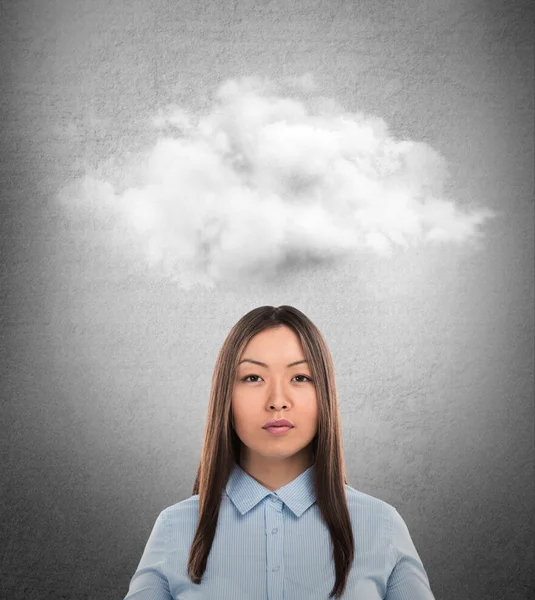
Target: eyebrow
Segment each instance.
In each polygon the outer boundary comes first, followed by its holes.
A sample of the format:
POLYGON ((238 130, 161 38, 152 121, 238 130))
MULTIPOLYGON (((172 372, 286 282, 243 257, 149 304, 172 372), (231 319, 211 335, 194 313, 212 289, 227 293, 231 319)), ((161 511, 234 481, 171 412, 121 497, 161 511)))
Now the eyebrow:
MULTIPOLYGON (((262 362, 255 360, 246 358, 242 360, 237 364, 240 364, 244 362, 249 362, 263 367, 268 368, 268 365, 262 362)), ((306 360, 301 360, 294 362, 287 365, 287 368, 303 363, 308 363, 308 361, 306 360)))

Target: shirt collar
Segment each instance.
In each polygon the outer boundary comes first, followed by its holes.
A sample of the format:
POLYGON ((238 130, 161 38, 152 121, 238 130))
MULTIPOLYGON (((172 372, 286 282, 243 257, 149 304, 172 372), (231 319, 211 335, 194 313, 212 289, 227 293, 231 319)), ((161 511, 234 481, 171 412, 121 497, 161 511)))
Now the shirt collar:
POLYGON ((314 464, 292 481, 273 492, 262 485, 235 463, 225 489, 230 499, 242 515, 254 507, 267 496, 272 495, 279 498, 296 516, 300 517, 316 500, 314 488, 314 464))

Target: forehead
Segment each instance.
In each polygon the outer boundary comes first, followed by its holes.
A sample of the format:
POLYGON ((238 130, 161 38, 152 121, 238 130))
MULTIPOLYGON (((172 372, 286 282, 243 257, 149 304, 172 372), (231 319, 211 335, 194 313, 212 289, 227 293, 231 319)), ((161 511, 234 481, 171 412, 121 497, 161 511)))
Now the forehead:
POLYGON ((266 329, 253 336, 245 347, 240 358, 261 358, 261 356, 250 356, 250 354, 267 355, 274 353, 285 356, 292 355, 303 358, 303 350, 297 333, 289 327, 285 326, 279 326, 281 327, 266 329))

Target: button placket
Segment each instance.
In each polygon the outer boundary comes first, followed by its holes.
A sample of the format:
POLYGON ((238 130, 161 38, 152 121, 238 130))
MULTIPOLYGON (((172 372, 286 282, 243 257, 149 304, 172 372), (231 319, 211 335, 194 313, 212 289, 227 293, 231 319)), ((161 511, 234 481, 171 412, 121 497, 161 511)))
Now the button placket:
POLYGON ((282 535, 283 529, 283 504, 281 500, 275 496, 271 496, 265 506, 266 530, 267 535, 266 540, 267 548, 266 546, 268 564, 266 565, 272 575, 268 577, 268 596, 269 600, 282 600, 283 596, 283 582, 282 578, 283 570, 283 539, 282 535))

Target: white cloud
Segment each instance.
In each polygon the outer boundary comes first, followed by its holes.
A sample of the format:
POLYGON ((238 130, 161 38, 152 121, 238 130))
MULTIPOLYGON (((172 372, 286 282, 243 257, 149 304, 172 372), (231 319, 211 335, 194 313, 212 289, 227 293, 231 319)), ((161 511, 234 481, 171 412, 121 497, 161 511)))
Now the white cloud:
MULTIPOLYGON (((104 221, 112 219, 123 242, 134 243, 148 262, 187 288, 197 283, 212 285, 222 279, 264 269, 273 273, 286 261, 314 258, 317 262, 367 251, 389 256, 397 249, 426 244, 469 243, 481 236, 480 227, 494 214, 488 209, 465 210, 443 195, 447 171, 444 159, 426 143, 394 139, 381 119, 344 111, 332 100, 315 97, 306 100, 283 95, 273 82, 247 78, 225 82, 218 90, 211 112, 197 117, 176 104, 159 113, 151 123, 163 136, 131 170, 136 182, 120 192, 108 183, 87 180, 84 199, 104 221)), ((313 92, 313 81, 306 77, 293 83, 302 91, 313 92)))

